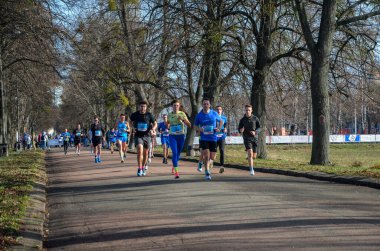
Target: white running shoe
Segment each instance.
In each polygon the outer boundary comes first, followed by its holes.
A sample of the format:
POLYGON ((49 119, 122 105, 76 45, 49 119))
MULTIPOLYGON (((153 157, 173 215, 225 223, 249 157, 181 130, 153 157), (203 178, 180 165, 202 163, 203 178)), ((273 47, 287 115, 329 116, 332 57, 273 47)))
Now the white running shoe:
POLYGON ((145 165, 144 169, 146 172, 149 168, 149 166, 147 165, 145 165))
POLYGON ((148 162, 146 163, 150 164, 151 162, 151 158, 148 158, 148 162))
POLYGON ((250 168, 250 175, 253 176, 255 175, 254 169, 251 167, 250 168))

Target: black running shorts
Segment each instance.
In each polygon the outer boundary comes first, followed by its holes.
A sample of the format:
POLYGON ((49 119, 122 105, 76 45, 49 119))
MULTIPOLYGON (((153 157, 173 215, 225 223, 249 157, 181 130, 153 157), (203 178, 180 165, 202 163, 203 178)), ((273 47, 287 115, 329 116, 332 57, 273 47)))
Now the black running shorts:
POLYGON ((255 137, 245 137, 247 138, 243 138, 246 151, 247 150, 252 149, 256 154, 257 150, 257 141, 255 137))
POLYGON ((206 141, 200 140, 199 145, 200 149, 204 150, 209 149, 211 153, 212 152, 217 152, 217 142, 215 141, 206 141))

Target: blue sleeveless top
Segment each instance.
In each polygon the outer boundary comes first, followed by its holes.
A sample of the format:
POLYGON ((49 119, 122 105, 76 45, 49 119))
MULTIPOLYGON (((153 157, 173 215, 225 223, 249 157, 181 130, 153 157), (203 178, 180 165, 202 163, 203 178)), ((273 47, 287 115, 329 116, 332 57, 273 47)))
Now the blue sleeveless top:
POLYGON ((118 136, 126 136, 128 128, 126 124, 124 123, 126 122, 122 122, 120 121, 119 120, 117 129, 118 131, 118 136))

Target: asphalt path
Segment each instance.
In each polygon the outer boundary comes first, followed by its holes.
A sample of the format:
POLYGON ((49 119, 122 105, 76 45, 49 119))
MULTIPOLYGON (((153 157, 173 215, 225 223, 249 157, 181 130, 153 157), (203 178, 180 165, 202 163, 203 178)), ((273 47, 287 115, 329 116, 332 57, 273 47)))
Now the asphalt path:
POLYGON ((47 154, 48 187, 47 191, 49 219, 48 224, 48 236, 45 246, 49 250, 256 250, 380 250, 380 191, 376 189, 301 178, 256 172, 255 176, 250 176, 248 171, 227 168, 225 173, 219 175, 217 167, 213 169, 212 181, 204 181, 204 174, 196 171, 195 163, 180 161, 180 179, 175 180, 171 172, 171 165, 162 164, 162 158, 154 157, 147 176, 137 177, 136 155, 129 154, 125 163, 121 163, 117 152, 111 155, 109 151, 104 151, 103 162, 95 164, 93 155, 87 150, 83 150, 81 156, 76 156, 72 148, 66 157, 60 149, 55 149, 47 154))

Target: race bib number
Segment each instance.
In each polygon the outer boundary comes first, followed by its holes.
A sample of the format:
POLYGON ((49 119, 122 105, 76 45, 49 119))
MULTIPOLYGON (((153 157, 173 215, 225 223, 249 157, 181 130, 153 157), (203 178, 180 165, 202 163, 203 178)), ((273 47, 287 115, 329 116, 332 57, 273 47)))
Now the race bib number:
POLYGON ((96 130, 95 132, 95 136, 99 137, 102 136, 102 131, 100 130, 96 130))
POLYGON ((169 132, 165 131, 161 134, 164 136, 169 136, 169 132))
POLYGON ((223 137, 224 133, 222 132, 218 132, 217 135, 217 137, 220 137, 218 138, 223 137))
POLYGON ((171 125, 170 128, 172 134, 181 134, 183 131, 183 127, 180 123, 179 125, 171 125))
POLYGON ((78 131, 76 134, 77 137, 80 137, 81 135, 80 131, 79 133, 78 131))
POLYGON ((211 126, 203 126, 204 132, 202 132, 206 135, 214 134, 214 126, 210 125, 211 126))
POLYGON ((137 130, 141 132, 144 132, 148 130, 148 125, 147 123, 143 123, 139 122, 137 125, 137 130))

